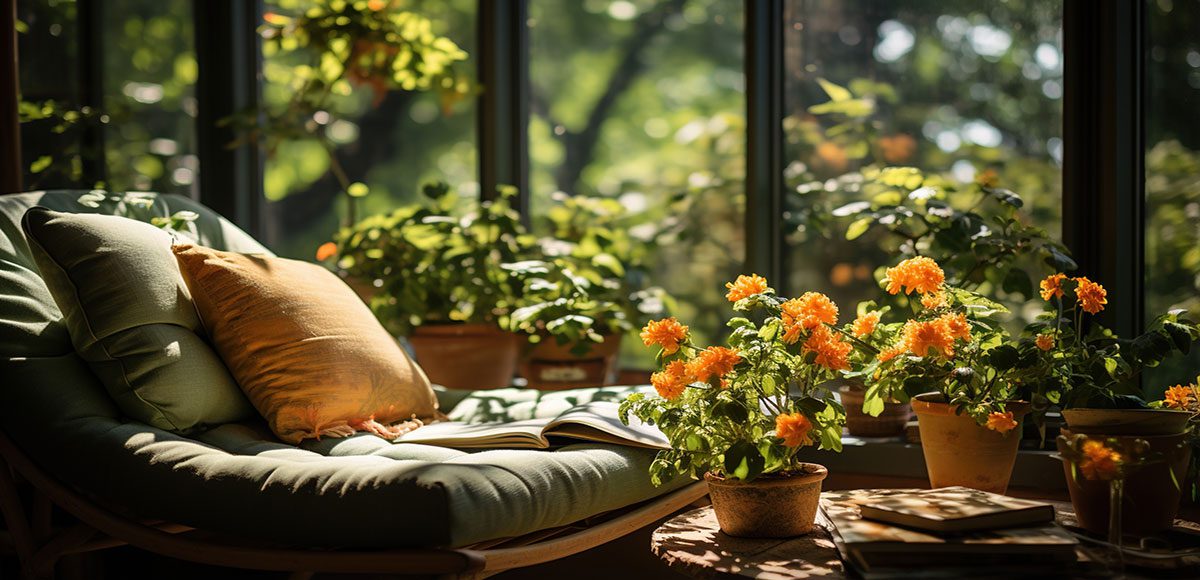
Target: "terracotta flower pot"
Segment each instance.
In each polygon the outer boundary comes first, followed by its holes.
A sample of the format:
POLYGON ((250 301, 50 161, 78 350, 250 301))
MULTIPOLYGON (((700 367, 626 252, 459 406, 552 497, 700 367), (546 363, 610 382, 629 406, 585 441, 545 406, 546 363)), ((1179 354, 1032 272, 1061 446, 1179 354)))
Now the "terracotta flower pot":
POLYGON ((1074 408, 1063 410, 1062 414, 1070 430, 1075 433, 1088 434, 1100 434, 1108 436, 1119 435, 1173 435, 1183 432, 1191 415, 1188 411, 1161 409, 1117 409, 1074 408))
MULTIPOLYGON (((1164 461, 1150 463, 1133 469, 1126 475, 1121 504, 1121 527, 1123 534, 1144 536, 1170 530, 1178 511, 1181 497, 1185 485, 1184 479, 1191 456, 1191 448, 1186 442, 1186 433, 1180 433, 1165 435, 1133 435, 1089 434, 1092 438, 1101 440, 1116 439, 1115 447, 1123 448, 1139 438, 1148 444, 1149 453, 1162 454, 1164 461)), ((1110 481, 1090 480, 1080 471, 1073 469, 1070 461, 1064 460, 1064 470, 1069 492, 1079 525, 1090 532, 1103 536, 1108 535, 1110 508, 1110 481)), ((1062 439, 1058 439, 1059 453, 1067 453, 1067 443, 1062 439)), ((1068 439, 1073 435, 1071 431, 1063 430, 1062 435, 1068 439)))
POLYGON ((608 335, 602 343, 593 344, 589 352, 581 356, 570 353, 573 344, 560 345, 550 336, 544 336, 540 342, 530 346, 520 361, 520 373, 528 382, 528 387, 543 390, 557 390, 599 386, 615 384, 617 376, 617 362, 622 335, 608 335))
POLYGON ((714 511, 722 532, 731 536, 761 538, 780 538, 801 535, 810 532, 814 525, 822 484, 828 473, 825 467, 815 464, 803 464, 804 472, 793 475, 783 476, 774 474, 761 476, 750 483, 727 479, 710 473, 705 475, 714 511))
MULTIPOLYGON (((1021 435, 1020 426, 1005 433, 996 432, 978 424, 969 415, 956 415, 954 407, 945 403, 942 394, 928 393, 913 398, 911 405, 918 418, 921 443, 931 487, 963 486, 1000 494, 1005 493, 1011 476, 1021 435)), ((1007 407, 1018 421, 1030 410, 1029 404, 1024 402, 1009 402, 1007 407)))
POLYGON ((847 385, 839 388, 842 403, 846 412, 846 422, 847 430, 850 435, 862 437, 898 437, 904 434, 906 425, 911 415, 912 410, 910 405, 906 403, 885 402, 884 409, 879 416, 875 417, 863 412, 862 408, 865 394, 865 390, 862 386, 847 385))
POLYGON ((519 355, 522 337, 489 324, 447 324, 443 325, 426 325, 418 327, 408 339, 415 352, 417 361, 425 371, 431 382, 455 389, 491 389, 511 386, 519 355))

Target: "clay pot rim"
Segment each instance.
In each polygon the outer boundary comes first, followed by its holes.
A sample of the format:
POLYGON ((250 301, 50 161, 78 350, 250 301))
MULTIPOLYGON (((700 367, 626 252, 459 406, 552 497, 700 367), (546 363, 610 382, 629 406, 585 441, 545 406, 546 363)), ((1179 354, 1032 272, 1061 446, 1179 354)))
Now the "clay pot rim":
POLYGON ((1116 439, 1120 440, 1133 439, 1142 439, 1148 442, 1155 440, 1181 439, 1186 438, 1188 434, 1186 431, 1182 432, 1167 434, 1148 435, 1134 434, 1123 434, 1084 432, 1071 431, 1067 426, 1060 429, 1060 436, 1064 436, 1068 438, 1081 435, 1091 439, 1116 439))
MULTIPOLYGON (((910 404, 914 412, 918 414, 947 416, 956 414, 954 408, 948 403, 932 399, 946 399, 942 393, 930 392, 911 397, 910 404)), ((1031 411, 1030 402, 1018 400, 1005 402, 1005 408, 1018 418, 1023 416, 1031 411)))
POLYGON ((442 337, 479 336, 492 336, 511 335, 516 337, 517 335, 492 323, 470 323, 437 322, 422 324, 414 329, 412 335, 417 336, 442 337))
POLYGON ((776 473, 763 475, 750 482, 729 479, 711 472, 704 473, 704 479, 711 485, 727 487, 787 487, 801 485, 823 481, 828 475, 828 469, 820 464, 806 462, 801 464, 812 469, 812 472, 798 475, 780 476, 776 473))

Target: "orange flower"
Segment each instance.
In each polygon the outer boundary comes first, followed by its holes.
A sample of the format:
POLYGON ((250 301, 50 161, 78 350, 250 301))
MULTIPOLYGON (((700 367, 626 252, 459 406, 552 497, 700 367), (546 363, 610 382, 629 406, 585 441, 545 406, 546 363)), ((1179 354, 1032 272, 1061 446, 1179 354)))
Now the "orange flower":
POLYGON ((742 360, 736 350, 724 347, 713 346, 704 350, 694 359, 687 363, 687 374, 693 377, 700 382, 707 382, 713 377, 722 377, 727 374, 742 360))
POLYGON ((835 303, 825 295, 817 292, 807 292, 799 298, 789 300, 781 305, 781 315, 784 325, 788 327, 798 326, 805 330, 810 330, 824 323, 829 324, 836 324, 839 310, 835 303))
POLYGON ((679 350, 679 343, 687 339, 688 331, 688 326, 680 324, 673 316, 657 321, 649 321, 640 334, 645 346, 659 345, 667 355, 673 354, 679 350))
POLYGON ((826 367, 831 370, 842 370, 849 369, 848 353, 853 349, 852 345, 842 340, 841 336, 835 333, 826 326, 822 325, 814 329, 803 347, 803 351, 817 353, 813 363, 826 367))
POLYGON ((921 301, 922 306, 928 309, 935 309, 946 305, 946 300, 945 293, 941 291, 923 295, 921 301))
POLYGON ((1043 351, 1049 351, 1054 347, 1055 341, 1054 336, 1050 334, 1039 334, 1035 340, 1036 346, 1043 351))
POLYGON ((819 144, 816 149, 816 153, 819 159, 827 166, 839 172, 845 170, 848 165, 848 155, 845 149, 836 143, 826 141, 819 144))
POLYGON ((993 412, 989 414, 986 424, 986 428, 1001 433, 1007 433, 1016 427, 1017 423, 1012 412, 998 413, 1000 412, 993 412))
POLYGON ((923 321, 909 320, 904 327, 902 339, 905 349, 920 357, 928 356, 931 350, 948 358, 952 357, 954 353, 953 343, 954 339, 944 321, 938 319, 930 321, 923 321))
POLYGON ((317 261, 323 261, 337 255, 338 248, 334 242, 326 242, 318 247, 315 257, 317 261))
POLYGON ((687 374, 685 362, 676 360, 668 364, 663 371, 652 374, 651 383, 661 397, 668 400, 674 400, 680 396, 692 381, 692 377, 687 374))
POLYGON ((1112 480, 1119 478, 1123 459, 1120 453, 1106 446, 1099 441, 1089 440, 1083 444, 1082 449, 1083 456, 1080 461, 1079 467, 1086 479, 1112 480))
POLYGON ((801 413, 791 413, 789 414, 781 414, 776 417, 776 436, 783 439, 785 446, 794 447, 809 445, 813 443, 809 436, 813 426, 810 420, 801 413))
POLYGON ((1075 278, 1078 283, 1076 294, 1082 309, 1090 314, 1095 314, 1103 310, 1107 303, 1106 296, 1106 290, 1099 284, 1091 281, 1086 277, 1079 277, 1075 278))
POLYGON ((926 294, 940 291, 945 279, 944 272, 933 259, 922 256, 918 256, 906 260, 886 271, 887 291, 891 294, 897 294, 903 289, 907 295, 914 290, 921 294, 926 294))
POLYGON ((947 333, 954 339, 969 341, 971 340, 970 325, 964 314, 959 313, 957 314, 945 314, 938 318, 945 326, 947 333))
POLYGON ((744 298, 767 291, 769 287, 766 279, 756 274, 752 274, 748 276, 744 275, 739 275, 735 282, 725 284, 726 288, 730 291, 726 294, 727 301, 736 302, 744 298))
POLYGON ((975 181, 978 184, 983 187, 994 188, 999 184, 999 176, 995 169, 987 169, 976 174, 975 181))
POLYGON ((1164 404, 1169 408, 1182 410, 1190 408, 1198 399, 1195 385, 1181 386, 1183 385, 1177 385, 1168 389, 1164 395, 1164 404))
POLYGON ((876 357, 882 362, 886 362, 907 351, 903 344, 899 344, 884 350, 876 357))
POLYGON ((1061 284, 1066 280, 1066 275, 1062 273, 1056 273, 1045 278, 1039 283, 1041 296, 1044 300, 1048 301, 1056 297, 1060 298, 1065 294, 1061 284))
POLYGON ((854 321, 852 325, 852 331, 855 336, 860 338, 872 334, 875 330, 880 320, 881 316, 880 312, 875 311, 861 313, 854 321))
POLYGON ((913 137, 907 134, 896 134, 898 135, 880 137, 877 142, 879 146, 885 161, 891 164, 896 164, 905 162, 914 154, 917 148, 917 142, 913 137))

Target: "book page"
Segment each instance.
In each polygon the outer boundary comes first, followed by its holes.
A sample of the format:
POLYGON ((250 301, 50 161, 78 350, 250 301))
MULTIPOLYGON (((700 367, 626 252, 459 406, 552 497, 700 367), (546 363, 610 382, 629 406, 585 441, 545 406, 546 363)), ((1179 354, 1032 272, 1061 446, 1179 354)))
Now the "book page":
POLYGON ((595 401, 574 407, 563 413, 546 425, 542 435, 548 437, 560 437, 656 449, 670 449, 670 444, 667 438, 657 427, 643 423, 634 417, 630 417, 630 425, 623 424, 618 415, 619 402, 595 401))
POLYGON ((425 425, 396 439, 397 443, 419 443, 454 448, 530 448, 539 449, 549 447, 549 443, 542 437, 542 430, 549 423, 550 419, 533 419, 529 420, 502 423, 477 423, 473 424, 449 421, 425 425))

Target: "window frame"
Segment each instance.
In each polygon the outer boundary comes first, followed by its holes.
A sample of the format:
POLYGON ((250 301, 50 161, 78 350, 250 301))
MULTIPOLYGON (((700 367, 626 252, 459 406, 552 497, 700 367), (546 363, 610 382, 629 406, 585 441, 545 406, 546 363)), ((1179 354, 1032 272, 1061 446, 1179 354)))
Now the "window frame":
MULTIPOLYGON (((1063 0, 1063 239, 1084 272, 1110 288, 1110 306, 1102 315, 1103 322, 1120 334, 1131 335, 1141 330, 1144 322, 1144 67, 1145 1, 1097 3, 1087 0, 1063 0)), ((219 119, 258 104, 262 84, 260 42, 256 30, 263 11, 263 0, 193 0, 198 62, 196 135, 201 166, 199 199, 254 235, 263 233, 263 154, 251 145, 228 150, 232 129, 218 125, 219 119)), ((783 170, 783 45, 785 0, 744 0, 747 144, 746 151, 746 268, 783 282, 786 253, 782 242, 783 170)), ((492 198, 499 184, 515 184, 521 192, 516 206, 528 220, 528 37, 526 0, 478 0, 478 78, 487 89, 479 96, 477 171, 482 199, 492 198)), ((19 132, 10 127, 15 110, 16 81, 0 63, 0 79, 4 117, 0 119, 0 141, 17 155, 4 156, 4 164, 20 166, 19 132)), ((87 9, 99 0, 80 0, 80 30, 95 31, 99 11, 87 9)), ((81 78, 99 83, 99 57, 81 61, 81 78)), ((0 171, 17 177, 5 182, 7 191, 20 191, 20 172, 0 171)), ((5 0, 3 16, 13 18, 17 0, 5 0)))

